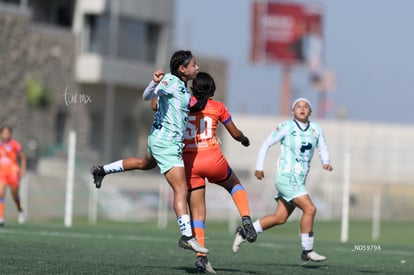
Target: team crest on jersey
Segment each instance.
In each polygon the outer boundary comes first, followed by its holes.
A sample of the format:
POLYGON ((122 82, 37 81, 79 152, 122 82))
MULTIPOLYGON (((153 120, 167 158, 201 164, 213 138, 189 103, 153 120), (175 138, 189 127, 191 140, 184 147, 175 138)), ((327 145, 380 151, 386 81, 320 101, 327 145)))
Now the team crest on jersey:
POLYGON ((162 85, 167 86, 168 86, 168 81, 167 80, 163 80, 161 83, 162 85))
POLYGON ((12 148, 10 144, 8 143, 4 145, 7 145, 5 146, 6 150, 6 151, 11 152, 12 150, 12 148))

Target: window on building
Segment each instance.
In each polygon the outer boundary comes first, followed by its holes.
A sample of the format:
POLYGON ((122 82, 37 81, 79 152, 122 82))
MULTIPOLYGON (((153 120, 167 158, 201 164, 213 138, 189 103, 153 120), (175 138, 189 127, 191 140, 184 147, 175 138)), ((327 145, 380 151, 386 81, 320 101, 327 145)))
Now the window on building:
MULTIPOLYGON (((129 19, 130 18, 119 18, 118 26, 114 34, 117 45, 116 57, 137 61, 151 63, 155 62, 156 52, 160 30, 160 26, 156 24, 129 19)), ((110 41, 110 20, 108 15, 87 15, 85 19, 85 51, 92 52, 104 55, 109 55, 110 41)))
POLYGON ((68 28, 72 27, 73 16, 74 12, 75 0, 0 0, 0 3, 14 4, 24 8, 29 7, 31 11, 32 15, 32 21, 47 24, 55 25, 61 27, 68 28))
POLYGON ((109 42, 110 44, 109 35, 109 19, 107 16, 103 16, 87 15, 85 21, 86 29, 84 34, 85 36, 85 51, 90 52, 97 53, 103 55, 109 55, 109 42))
POLYGON ((1 2, 9 4, 15 4, 20 5, 21 3, 21 1, 19 0, 0 0, 0 4, 1 2))
POLYGON ((26 0, 28 3, 28 5, 32 12, 32 21, 37 22, 48 24, 56 25, 61 27, 70 28, 72 27, 73 16, 74 12, 75 0, 26 0))

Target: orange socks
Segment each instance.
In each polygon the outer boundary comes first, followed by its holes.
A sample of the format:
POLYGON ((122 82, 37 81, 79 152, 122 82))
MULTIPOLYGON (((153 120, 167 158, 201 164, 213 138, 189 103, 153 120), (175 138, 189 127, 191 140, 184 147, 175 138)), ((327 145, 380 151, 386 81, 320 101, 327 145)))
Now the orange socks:
MULTIPOLYGON (((193 234, 196 238, 198 242, 199 242, 201 246, 205 247, 205 224, 203 221, 195 220, 193 221, 192 222, 193 234)), ((205 256, 206 254, 201 253, 197 253, 197 256, 205 256)))
POLYGON ((0 223, 3 223, 4 221, 4 198, 0 198, 0 223))
POLYGON ((247 193, 242 185, 238 184, 232 188, 232 189, 230 193, 235 203, 241 217, 246 216, 250 216, 250 212, 248 200, 247 193))

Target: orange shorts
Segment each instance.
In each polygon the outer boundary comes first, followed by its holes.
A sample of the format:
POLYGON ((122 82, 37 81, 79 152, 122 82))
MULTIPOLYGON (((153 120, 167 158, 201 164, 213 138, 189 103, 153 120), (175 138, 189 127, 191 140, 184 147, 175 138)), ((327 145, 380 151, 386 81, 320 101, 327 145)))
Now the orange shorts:
POLYGON ((8 185, 13 188, 15 188, 19 186, 19 173, 4 173, 0 171, 0 184, 4 184, 8 185))
POLYGON ((215 148, 210 150, 195 152, 183 152, 183 158, 185 166, 186 174, 190 190, 205 186, 205 179, 212 183, 216 183, 221 182, 225 180, 229 177, 231 173, 231 169, 229 166, 227 161, 221 152, 220 148, 215 148))

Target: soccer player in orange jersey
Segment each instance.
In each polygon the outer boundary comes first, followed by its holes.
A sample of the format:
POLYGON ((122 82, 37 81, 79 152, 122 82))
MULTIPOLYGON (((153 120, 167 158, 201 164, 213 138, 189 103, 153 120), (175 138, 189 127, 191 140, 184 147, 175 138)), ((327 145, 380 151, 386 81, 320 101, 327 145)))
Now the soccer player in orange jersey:
MULTIPOLYGON (((216 88, 214 80, 208 73, 200 72, 193 81, 191 89, 193 94, 190 104, 190 113, 188 118, 186 134, 184 138, 184 143, 183 156, 189 187, 189 204, 191 212, 194 234, 202 246, 204 245, 206 209, 205 194, 206 179, 210 182, 220 185, 228 191, 237 207, 241 217, 246 238, 250 242, 255 242, 257 235, 250 218, 250 212, 247 194, 240 182, 239 178, 235 175, 221 151, 218 138, 216 136, 216 129, 221 122, 233 138, 245 146, 249 146, 249 140, 235 125, 229 112, 223 103, 212 99, 216 88)), ((197 253, 196 267, 200 271, 214 272, 205 254, 197 253)))
POLYGON ((12 129, 8 126, 4 126, 0 128, 1 139, 0 142, 0 226, 4 226, 4 208, 6 188, 8 186, 10 187, 13 199, 16 204, 18 212, 18 223, 24 223, 25 217, 20 201, 19 194, 19 186, 20 178, 25 174, 26 168, 26 158, 21 146, 16 140, 12 139, 12 129), (20 158, 21 165, 19 168, 18 159, 20 158))

